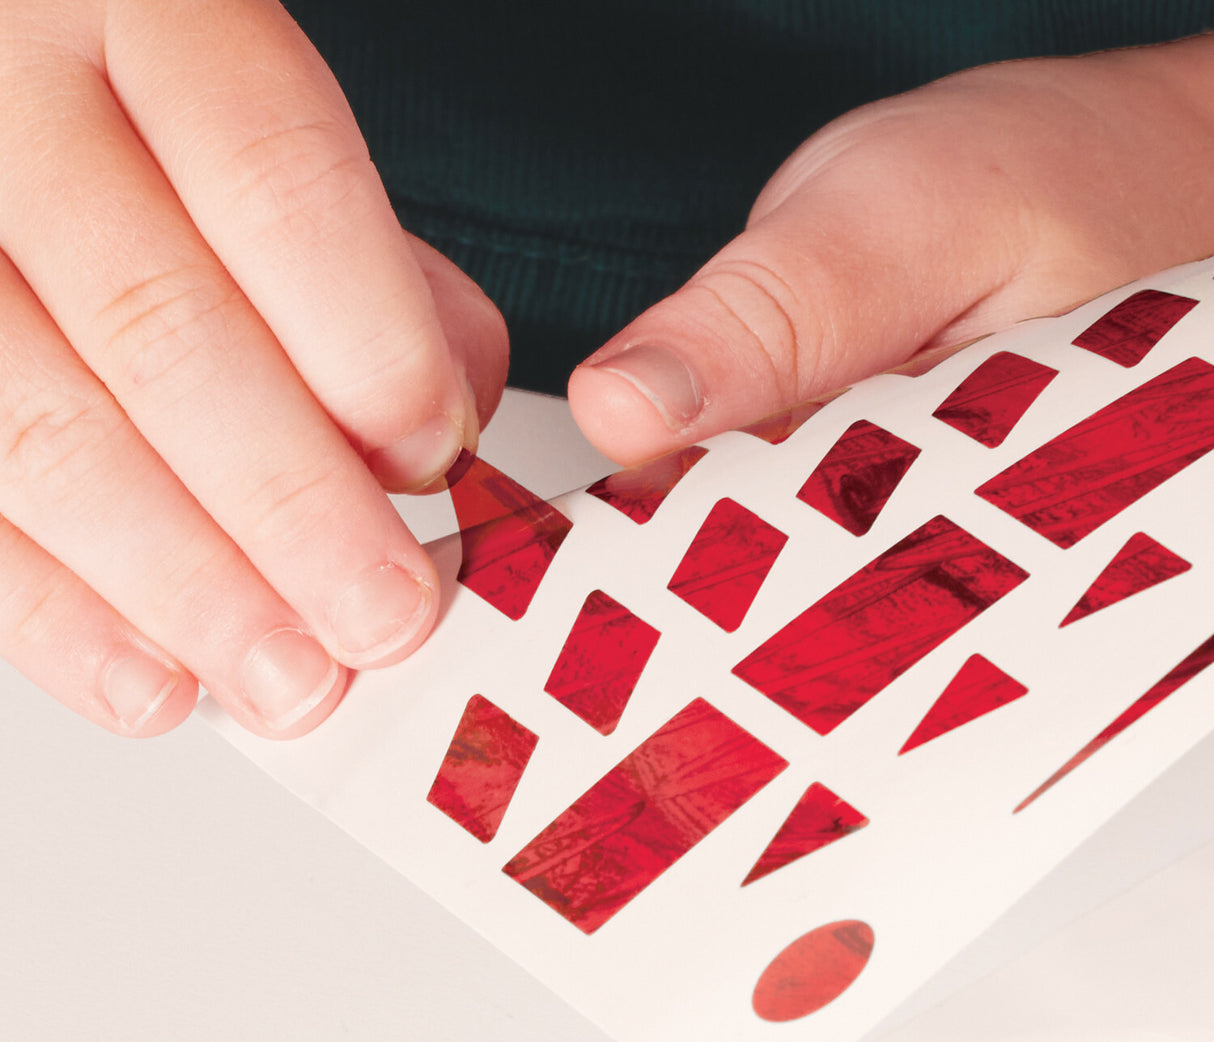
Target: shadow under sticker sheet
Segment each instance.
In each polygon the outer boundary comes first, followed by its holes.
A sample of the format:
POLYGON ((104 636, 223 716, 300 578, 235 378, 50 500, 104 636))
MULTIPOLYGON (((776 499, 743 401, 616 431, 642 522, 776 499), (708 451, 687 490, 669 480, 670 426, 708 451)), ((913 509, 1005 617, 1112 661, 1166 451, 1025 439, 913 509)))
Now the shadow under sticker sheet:
POLYGON ((405 664, 358 676, 338 711, 315 733, 283 745, 245 735, 211 704, 203 711, 237 747, 507 953, 620 1042, 861 1039, 1119 809, 1214 727, 1214 536, 1214 263, 1163 272, 1056 318, 1031 321, 969 347, 921 376, 880 375, 828 401, 726 435, 546 503, 484 460, 468 457, 452 495, 461 532, 429 545, 444 583, 442 617, 430 641, 405 664))

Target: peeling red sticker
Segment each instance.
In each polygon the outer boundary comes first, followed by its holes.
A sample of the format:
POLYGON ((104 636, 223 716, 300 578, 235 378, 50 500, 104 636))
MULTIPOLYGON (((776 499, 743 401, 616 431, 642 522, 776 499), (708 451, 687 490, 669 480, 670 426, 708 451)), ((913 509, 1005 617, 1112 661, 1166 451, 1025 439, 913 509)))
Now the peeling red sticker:
POLYGON ((659 637, 658 631, 601 590, 595 590, 587 597, 545 685, 545 691, 606 736, 614 731, 659 637))
POLYGON ((944 401, 932 415, 987 447, 999 446, 1028 409, 1057 374, 1057 370, 1017 354, 1004 351, 991 356, 981 363, 944 401))
POLYGON ((1028 688, 982 656, 975 654, 968 659, 931 708, 901 749, 899 755, 907 752, 1021 697, 1027 693, 1028 688))
POLYGON ((690 446, 645 464, 609 475, 587 488, 589 494, 612 506, 640 525, 648 522, 674 487, 708 451, 700 446, 690 446))
POLYGON ((538 741, 536 735, 486 698, 476 694, 469 701, 426 800, 483 842, 489 842, 495 835, 538 741))
POLYGON ((803 795, 742 883, 745 886, 866 826, 870 820, 822 784, 814 783, 803 795))
POLYGON ((921 450, 866 419, 851 425, 826 454, 797 493, 797 497, 856 536, 867 533, 921 450))
POLYGON ((1190 358, 1107 406, 1034 451, 977 489, 975 493, 1062 548, 1066 549, 1214 448, 1214 366, 1199 358, 1190 358))
POLYGON ((821 735, 828 734, 906 670, 1027 578, 1028 573, 943 516, 937 516, 869 563, 788 624, 732 669, 737 675, 821 735))
POLYGON ((1078 336, 1072 343, 1125 367, 1131 367, 1139 363, 1169 330, 1199 302, 1194 299, 1156 290, 1141 290, 1125 299, 1078 336))
POLYGON ((739 430, 774 445, 782 444, 809 419, 831 401, 845 393, 846 388, 830 396, 797 405, 740 428, 739 430))
POLYGON ((571 529, 573 523, 560 512, 504 474, 465 450, 455 468, 466 467, 450 491, 460 529, 462 558, 457 580, 514 621, 523 617, 557 551, 571 529))
POLYGON ((503 871, 585 933, 592 934, 787 766, 786 761, 702 699, 696 699, 658 730, 567 809, 505 866, 503 871))
POLYGON ((800 1019, 818 1011, 843 994, 861 974, 871 957, 875 939, 873 929, 861 920, 844 920, 821 926, 799 938, 778 954, 763 972, 753 992, 752 1007, 761 1019, 772 1022, 784 1022, 800 1019))
POLYGON ((1121 733, 1214 662, 1214 636, 1211 636, 1186 657, 1145 693, 1018 805, 1013 813, 1018 813, 1027 807, 1121 733))
POLYGON ((733 500, 725 498, 715 504, 684 555, 668 585, 671 591, 728 633, 738 628, 787 540, 787 536, 733 500))
POLYGON ((1191 569, 1191 564, 1146 534, 1139 532, 1132 536, 1100 574, 1060 624, 1060 628, 1191 569))

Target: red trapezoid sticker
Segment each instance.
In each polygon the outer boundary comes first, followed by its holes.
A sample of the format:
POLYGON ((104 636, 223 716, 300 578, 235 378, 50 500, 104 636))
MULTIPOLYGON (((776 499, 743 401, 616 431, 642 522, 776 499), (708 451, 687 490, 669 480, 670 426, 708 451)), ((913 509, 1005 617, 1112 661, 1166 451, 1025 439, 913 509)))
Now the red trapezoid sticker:
POLYGON ((921 450, 866 419, 854 423, 846 430, 818 464, 797 494, 798 498, 855 535, 867 533, 921 450))
POLYGON ((456 465, 465 469, 450 491, 460 529, 462 558, 457 580, 514 621, 523 617, 557 551, 573 526, 571 521, 553 507, 492 466, 464 451, 456 465))
POLYGON ((869 824, 869 819, 822 784, 814 783, 803 795, 742 883, 745 886, 855 832, 869 824))
POLYGON ((596 931, 788 765, 785 760, 702 699, 696 699, 647 739, 549 825, 506 865, 502 870, 584 933, 596 931))
POLYGON ((752 1006, 758 1017, 771 1022, 786 1022, 803 1018, 823 1008, 844 993, 862 973, 871 956, 875 939, 873 930, 867 923, 857 920, 844 920, 821 926, 799 938, 778 954, 763 972, 752 994, 752 1006))
POLYGON ((1139 363, 1169 330, 1199 302, 1194 299, 1156 290, 1141 290, 1125 299, 1078 336, 1072 343, 1126 367, 1131 367, 1139 363))
POLYGON ((476 695, 469 700, 428 796, 428 801, 482 842, 489 842, 495 835, 538 741, 536 735, 486 698, 476 695))
POLYGON ((715 504, 684 555, 668 585, 671 591, 727 632, 733 632, 740 625, 787 540, 787 536, 733 500, 725 498, 715 504))
POLYGON ((981 655, 975 654, 968 659, 931 708, 899 752, 899 756, 909 751, 1019 698, 1027 693, 1028 688, 1008 675, 981 655))
POLYGON ((993 448, 1000 445, 1032 404, 1057 374, 1057 370, 1014 353, 1003 351, 986 358, 945 400, 931 415, 987 447, 993 448))
POLYGON ((897 677, 1026 579, 1027 572, 943 516, 937 516, 869 563, 788 624, 737 665, 732 672, 821 735, 830 733, 897 677))
POLYGON ((1112 560, 1102 571, 1060 624, 1061 628, 1191 569, 1191 564, 1144 533, 1139 532, 1132 536, 1112 560))
POLYGON ((675 486, 709 450, 693 445, 642 465, 609 475, 587 488, 587 493, 612 506, 640 525, 648 522, 675 486))
POLYGON ((1018 813, 1030 805, 1109 742, 1214 662, 1214 636, 1211 636, 1154 685, 1017 806, 1013 813, 1018 813))
POLYGON ((1199 358, 1190 358, 1127 394, 1037 449, 978 488, 975 493, 1065 550, 1214 448, 1214 366, 1199 358))
POLYGON ((601 733, 607 735, 614 731, 644 668, 659 639, 659 632, 600 589, 587 597, 546 683, 544 690, 601 733))

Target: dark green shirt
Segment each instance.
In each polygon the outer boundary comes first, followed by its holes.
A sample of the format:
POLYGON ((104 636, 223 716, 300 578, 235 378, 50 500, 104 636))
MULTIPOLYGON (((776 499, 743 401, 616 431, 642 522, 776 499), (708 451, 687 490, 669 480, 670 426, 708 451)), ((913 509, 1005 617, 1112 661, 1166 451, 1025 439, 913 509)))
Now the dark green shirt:
POLYGON ((646 306, 673 290, 741 228, 750 204, 774 169, 810 132, 858 104, 905 90, 961 68, 1007 58, 1069 53, 1176 38, 1214 25, 1214 1, 1152 0, 1131 3, 1095 0, 921 0, 617 0, 599 4, 477 0, 288 0, 287 5, 330 63, 348 95, 402 222, 462 266, 503 310, 512 336, 511 383, 561 393, 571 367, 646 306))

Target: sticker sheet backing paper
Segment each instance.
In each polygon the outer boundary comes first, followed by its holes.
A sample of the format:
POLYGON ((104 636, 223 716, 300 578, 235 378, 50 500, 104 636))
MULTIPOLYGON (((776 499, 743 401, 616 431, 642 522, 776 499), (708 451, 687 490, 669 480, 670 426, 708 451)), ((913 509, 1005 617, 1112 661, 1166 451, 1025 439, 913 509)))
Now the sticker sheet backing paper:
POLYGON ((1143 280, 1055 319, 1032 321, 974 345, 921 376, 877 376, 781 428, 779 440, 736 431, 705 442, 692 467, 682 462, 643 523, 609 500, 578 490, 553 503, 570 525, 516 620, 459 582, 462 542, 457 534, 430 545, 444 584, 442 618, 431 640, 405 664, 357 676, 342 707, 316 733, 285 745, 252 738, 210 706, 204 711, 236 746, 492 941, 621 1042, 745 1042, 794 1036, 803 1042, 859 1040, 1149 782, 1214 728, 1214 671, 1197 651, 1214 633, 1213 447, 1214 267, 1207 261, 1143 280), (599 729, 545 690, 575 621, 595 590, 658 633, 613 727, 599 729), (427 800, 474 695, 537 739, 488 841, 427 800), (727 498, 785 538, 734 629, 726 630, 667 587, 716 505, 727 498), (985 362, 1004 351, 1056 372, 1026 406, 1022 387, 1010 412, 990 402, 999 437, 975 437, 971 407, 965 431, 934 415, 985 362), (831 496, 866 503, 866 526, 845 527, 797 496, 846 432, 875 426, 906 447, 893 478, 871 456, 867 478, 832 473, 831 496), (767 696, 744 665, 803 616, 813 623, 817 717, 767 696), (1128 542, 1141 532, 1190 566, 1071 625, 1059 625, 1128 542), (898 754, 974 655, 1013 679, 1016 697, 991 698, 905 755, 898 754), (742 885, 814 785, 838 800, 840 820, 815 826, 836 837, 742 885), (1083 334, 1142 289, 1198 302, 1185 310, 1135 312, 1135 364, 1091 350, 1083 334), (1084 750, 1091 752, 1017 813, 1018 807, 1084 750), (848 679, 876 669, 881 675, 849 698, 848 679), (936 626, 913 624, 917 605, 942 614, 936 626), (1117 435, 1116 450, 1091 432, 1102 422, 1117 435), (1159 683, 1188 661, 1181 683, 1159 683), (925 531, 933 553, 915 556, 925 531))

